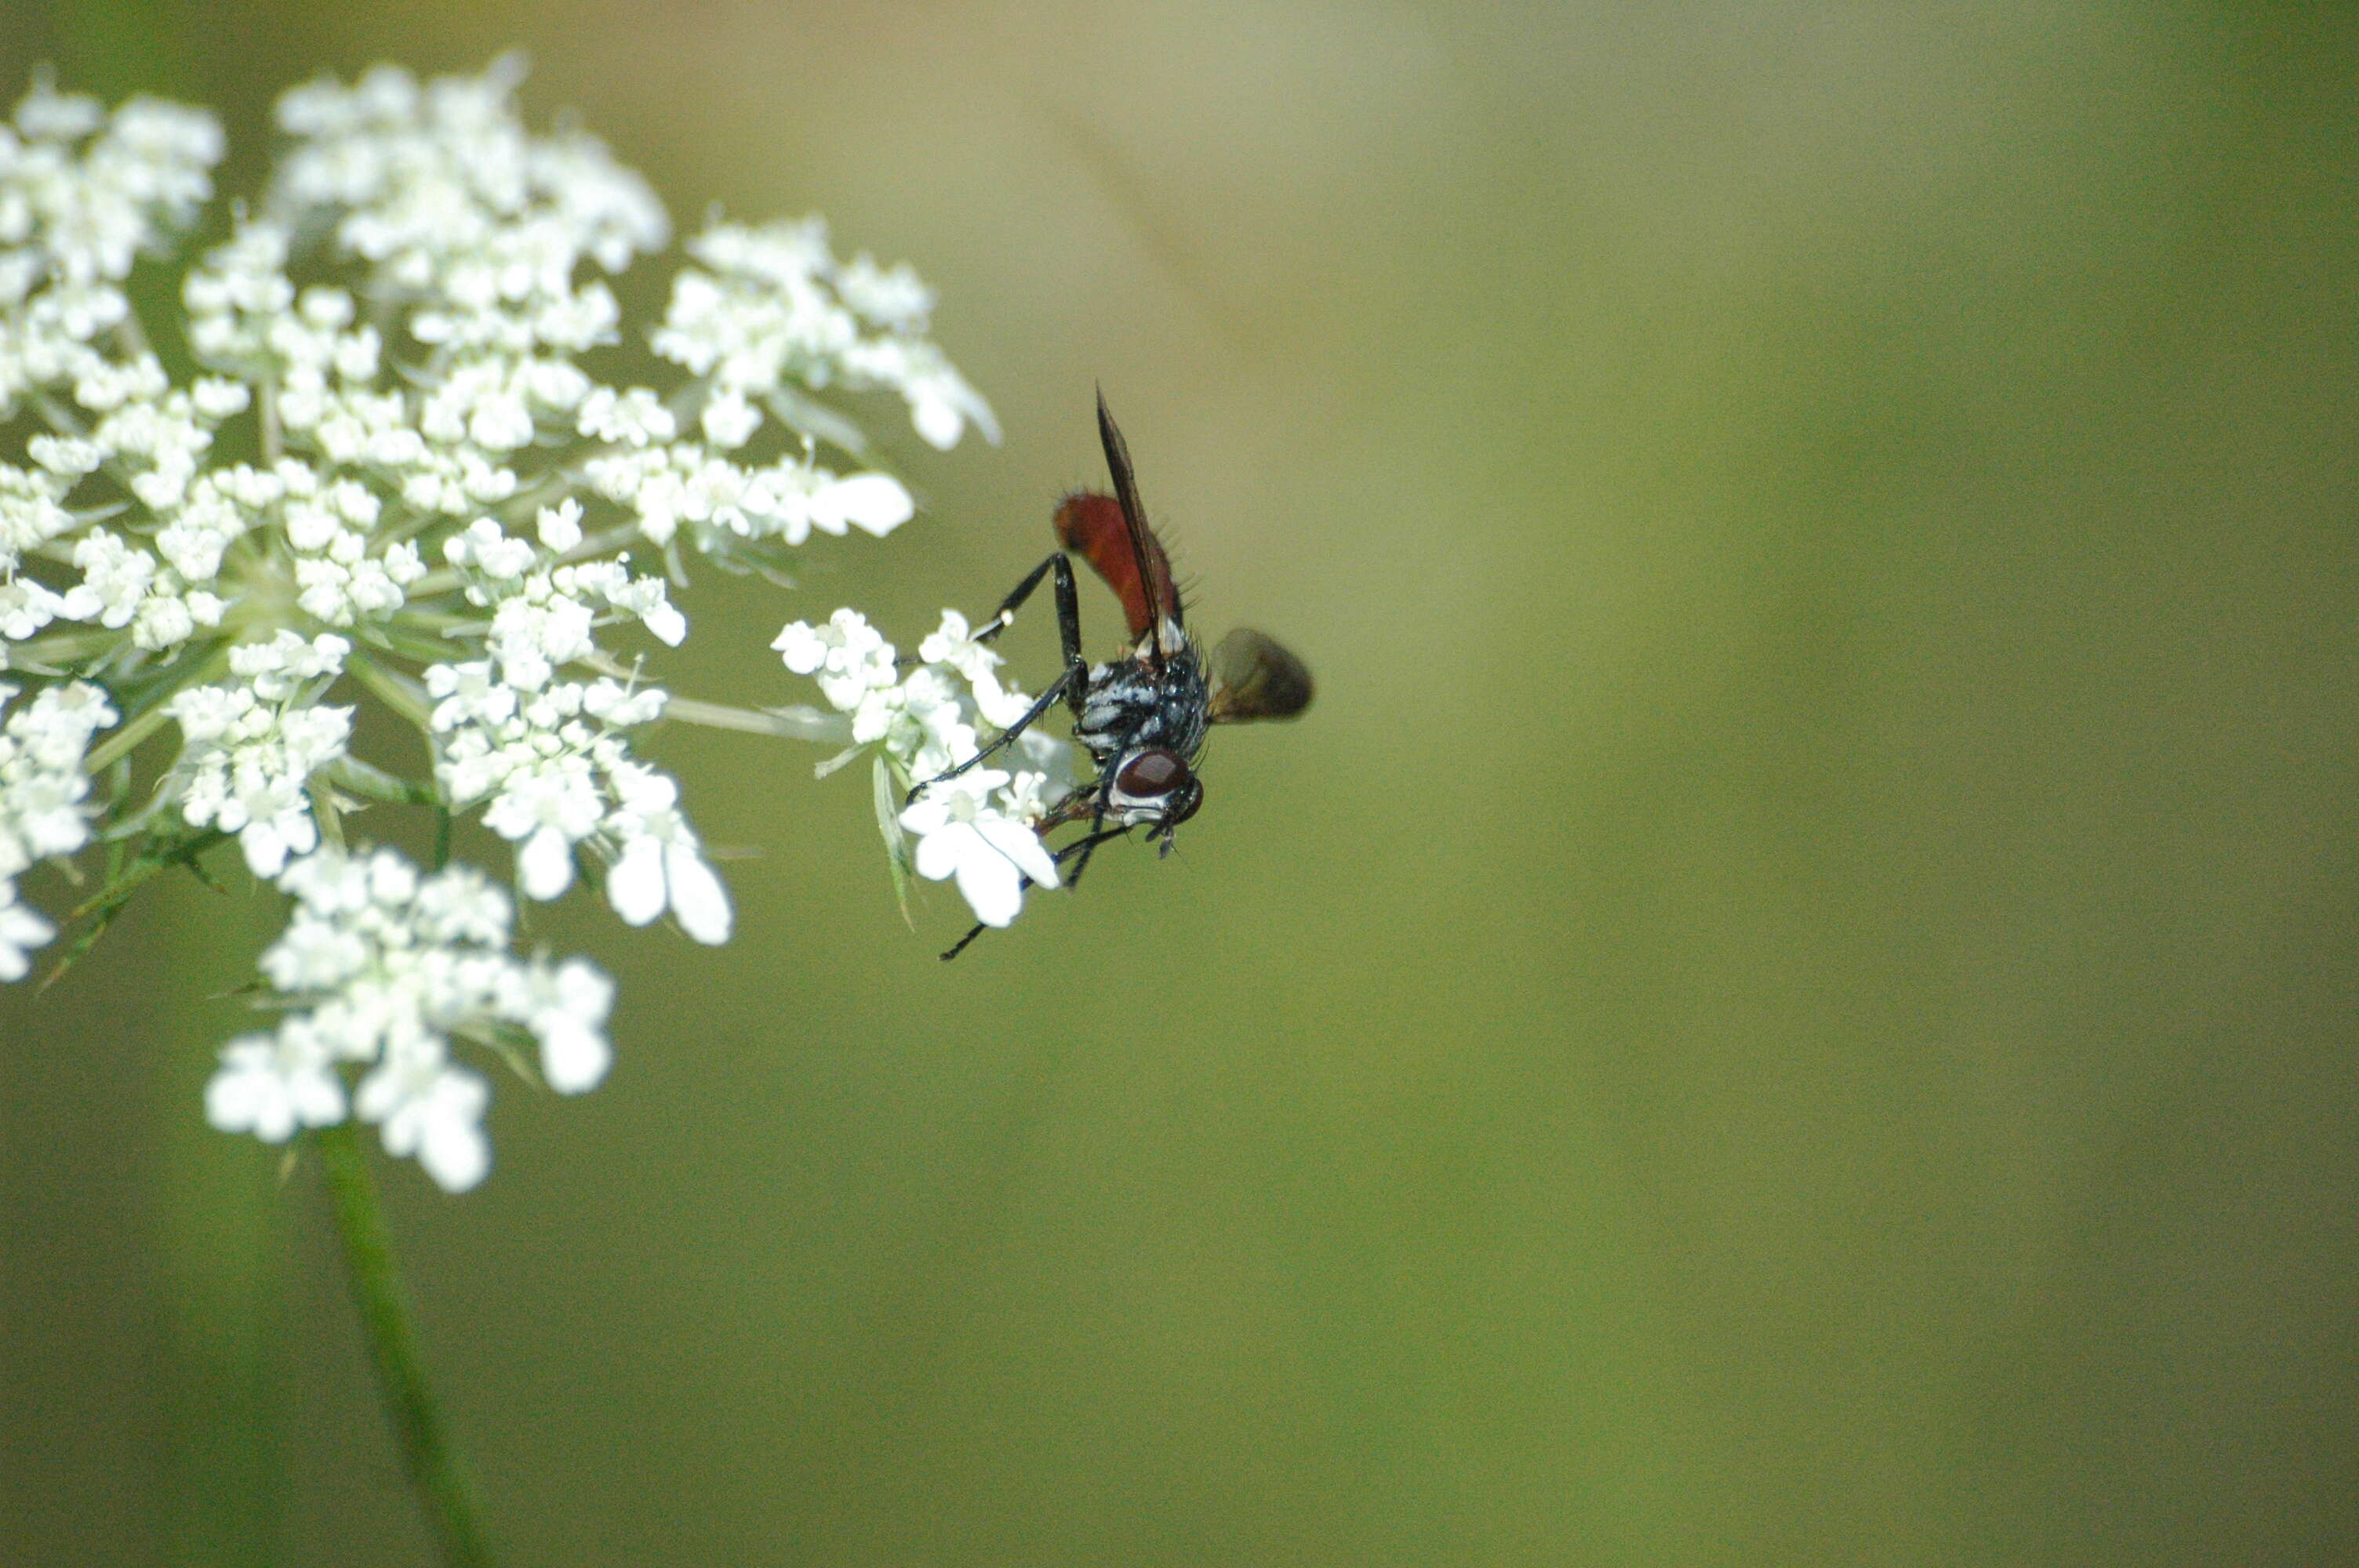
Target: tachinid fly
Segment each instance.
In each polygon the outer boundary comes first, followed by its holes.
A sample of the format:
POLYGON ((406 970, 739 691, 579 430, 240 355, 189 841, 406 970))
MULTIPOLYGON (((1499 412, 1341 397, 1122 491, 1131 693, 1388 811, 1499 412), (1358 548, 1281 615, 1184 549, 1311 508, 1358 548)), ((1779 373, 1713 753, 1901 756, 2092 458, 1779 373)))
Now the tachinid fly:
MULTIPOLYGON (((1043 837, 1067 824, 1087 823, 1087 832, 1054 852, 1068 884, 1077 882, 1098 845, 1140 827, 1169 854, 1176 827, 1199 810, 1204 791, 1195 769, 1211 724, 1297 718, 1314 693, 1310 671, 1299 658, 1264 633, 1242 628, 1228 633, 1206 662, 1184 625, 1184 606, 1161 544, 1147 521, 1125 442, 1099 394, 1096 415, 1114 494, 1083 491, 1065 497, 1053 516, 1060 547, 1026 576, 975 639, 984 642, 1000 634, 1045 579, 1054 583, 1064 668, 1027 710, 980 752, 929 784, 962 773, 1005 748, 1061 700, 1073 716, 1073 739, 1092 754, 1098 774, 1059 801, 1038 825, 1043 837), (1080 554, 1121 600, 1132 643, 1126 655, 1095 665, 1083 659, 1075 579, 1068 551, 1080 554)), ((942 957, 954 959, 985 927, 979 924, 942 957)))

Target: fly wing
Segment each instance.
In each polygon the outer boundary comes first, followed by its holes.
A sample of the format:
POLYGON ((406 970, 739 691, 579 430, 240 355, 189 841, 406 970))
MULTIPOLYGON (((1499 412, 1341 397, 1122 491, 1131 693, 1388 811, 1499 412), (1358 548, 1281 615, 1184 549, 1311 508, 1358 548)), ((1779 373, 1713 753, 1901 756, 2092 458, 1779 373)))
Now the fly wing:
MULTIPOLYGON (((1164 550, 1147 523, 1126 445, 1107 407, 1101 388, 1097 397, 1097 414, 1102 440, 1146 602, 1155 611, 1155 657, 1158 665, 1164 656, 1179 651, 1179 639, 1164 637, 1166 619, 1175 633, 1183 625, 1183 610, 1164 550)), ((1134 634, 1144 634, 1145 628, 1134 628, 1134 634)))
POLYGON ((1223 638, 1212 655, 1214 687, 1207 717, 1214 723, 1293 719, 1302 713, 1311 702, 1315 685, 1304 661, 1264 633, 1240 627, 1223 638))

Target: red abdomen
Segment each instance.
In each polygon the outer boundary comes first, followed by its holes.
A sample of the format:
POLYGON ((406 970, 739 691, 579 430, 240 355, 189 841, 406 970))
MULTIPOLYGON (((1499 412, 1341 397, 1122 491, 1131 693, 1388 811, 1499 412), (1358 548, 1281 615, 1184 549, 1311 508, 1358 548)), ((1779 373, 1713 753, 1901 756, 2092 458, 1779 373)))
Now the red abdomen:
POLYGON ((1066 496, 1053 516, 1058 537, 1064 546, 1082 555, 1121 600, 1133 639, 1145 636, 1159 611, 1177 620, 1180 614, 1178 597, 1162 547, 1149 531, 1143 539, 1151 585, 1141 581, 1138 562, 1120 505, 1113 496, 1082 491, 1066 496))

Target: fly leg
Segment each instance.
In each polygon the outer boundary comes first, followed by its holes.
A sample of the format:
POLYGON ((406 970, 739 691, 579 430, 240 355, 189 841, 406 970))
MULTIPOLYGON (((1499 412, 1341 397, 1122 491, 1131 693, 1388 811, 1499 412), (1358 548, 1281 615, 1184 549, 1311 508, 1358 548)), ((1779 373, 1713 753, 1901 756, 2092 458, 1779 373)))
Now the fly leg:
MULTIPOLYGON (((1066 702, 1077 719, 1081 715, 1086 676, 1075 579, 1069 557, 1061 551, 1052 554, 1011 593, 995 618, 995 623, 973 639, 986 643, 1012 622, 1014 613, 1036 589, 1043 571, 1053 571, 1063 669, 1060 679, 1066 702)), ((1001 744, 1035 720, 1047 708, 1044 700, 994 743, 1001 744)))
MULTIPOLYGON (((1105 841, 1124 836, 1131 829, 1126 826, 1108 829, 1095 828, 1093 824, 1093 832, 1056 851, 1054 858, 1060 866, 1070 858, 1078 853, 1081 857, 1080 863, 1071 874, 1063 879, 1063 885, 1069 888, 1076 884, 1096 846, 1105 841)), ((990 926, 978 922, 952 946, 940 956, 944 962, 955 959, 990 926)), ((1027 876, 1020 881, 1021 888, 1027 889, 1035 885, 1027 876)), ((1102 815, 1094 820, 1103 822, 1102 815)))
POLYGON ((1016 741, 1058 700, 1066 697, 1074 681, 1076 667, 1069 666, 1018 719, 973 756, 945 771, 913 786, 905 800, 905 806, 914 803, 927 789, 957 777, 986 761, 1016 741))
POLYGON ((904 804, 914 802, 926 789, 956 777, 979 765, 1014 742, 1061 698, 1078 718, 1087 683, 1087 665, 1082 654, 1075 579, 1068 556, 1058 551, 1035 568, 1003 603, 991 623, 972 640, 985 643, 1011 624, 1015 613, 1038 588, 1044 575, 1053 574, 1064 666, 1060 675, 1021 716, 973 756, 912 787, 904 804))
POLYGON ((1067 888, 1077 886, 1098 845, 1127 834, 1133 825, 1125 825, 1107 829, 1103 827, 1103 814, 1102 809, 1093 816, 1092 830, 1088 835, 1062 848, 1055 857, 1060 867, 1069 857, 1079 855, 1079 861, 1063 880, 1067 888))
POLYGON ((977 923, 952 946, 940 955, 941 960, 945 962, 953 960, 959 956, 989 927, 985 923, 977 923))
POLYGON ((1068 654, 1078 649, 1079 638, 1077 600, 1070 560, 1061 550, 1043 560, 1006 598, 989 623, 972 637, 975 643, 988 643, 1012 624, 1016 614, 1035 592, 1044 577, 1053 570, 1057 575, 1060 625, 1071 627, 1068 654))

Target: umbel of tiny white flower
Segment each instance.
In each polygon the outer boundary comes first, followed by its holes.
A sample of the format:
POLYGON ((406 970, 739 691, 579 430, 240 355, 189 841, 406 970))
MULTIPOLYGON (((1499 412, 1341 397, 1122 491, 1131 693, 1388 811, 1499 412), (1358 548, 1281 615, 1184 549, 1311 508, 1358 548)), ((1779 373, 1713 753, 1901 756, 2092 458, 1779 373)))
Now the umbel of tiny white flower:
POLYGON ((513 905, 481 872, 462 865, 425 877, 395 851, 380 849, 362 860, 328 850, 295 860, 279 880, 297 903, 288 931, 262 956, 262 971, 292 1011, 273 1033, 232 1041, 207 1091, 206 1112, 215 1126, 282 1142, 299 1127, 333 1125, 348 1114, 339 1065, 362 1072, 350 1108, 380 1129, 389 1152, 417 1156, 429 1175, 452 1192, 475 1185, 489 1169, 490 1147, 479 1123, 489 1097, 483 1077, 454 1062, 454 1042, 468 1038, 496 1045, 505 1033, 527 1033, 538 1045, 542 1077, 560 1093, 583 1092, 603 1079, 612 1056, 603 1031, 613 995, 612 984, 582 960, 516 959, 507 952, 513 905))
POLYGON ((1020 913, 1027 886, 1060 887, 1055 860, 1040 841, 1039 827, 1073 784, 1071 746, 1036 728, 1024 730, 1008 749, 1016 771, 974 766, 948 780, 941 775, 979 756, 978 723, 1004 730, 1028 710, 1032 699, 997 677, 1001 656, 975 637, 964 615, 947 609, 937 630, 920 643, 917 661, 904 666, 892 645, 856 611, 839 608, 824 625, 790 622, 771 643, 791 672, 814 678, 825 700, 845 719, 837 732, 853 749, 821 767, 830 772, 864 749, 873 750, 881 829, 897 871, 955 883, 981 923, 1005 928, 1020 913), (901 810, 891 805, 921 785, 920 796, 901 810))
MULTIPOLYGON (((726 941, 733 911, 674 780, 636 749, 647 728, 670 716, 761 729, 766 720, 673 697, 646 665, 690 630, 673 597, 692 561, 778 579, 811 534, 887 535, 914 512, 908 489, 862 459, 868 446, 842 394, 897 394, 919 438, 947 449, 970 427, 997 439, 989 408, 927 336, 933 297, 908 269, 835 256, 821 222, 711 223, 689 243, 662 320, 643 334, 667 384, 631 384, 606 368, 626 329, 608 277, 669 243, 669 221, 649 187, 584 132, 530 133, 513 103, 520 68, 504 59, 481 76, 422 82, 391 67, 295 89, 277 106, 283 145, 269 188, 181 277, 179 311, 142 318, 125 286, 136 266, 161 264, 209 200, 223 138, 209 115, 142 99, 113 110, 38 81, 0 135, 0 979, 20 979, 58 930, 19 891, 38 864, 110 842, 109 913, 144 877, 228 841, 294 901, 288 930, 263 958, 278 1023, 231 1043, 205 1100, 214 1124, 274 1141, 354 1115, 453 1191, 487 1171, 486 1081, 464 1062, 486 1048, 575 1093, 604 1076, 611 985, 586 962, 512 956, 508 900, 466 867, 421 872, 390 851, 345 853, 344 820, 360 808, 473 813, 512 848, 515 891, 545 901, 587 880, 628 925, 669 918, 697 942, 726 941), (404 777, 354 752, 370 706, 417 730, 431 776, 404 777), (201 373, 176 381, 157 345, 176 345, 201 373)), ((907 765, 973 753, 973 721, 1006 707, 979 646, 905 683, 889 678, 850 726, 907 765)), ((1016 805, 1012 781, 962 825, 979 832, 1016 805)))
POLYGON ((98 687, 78 681, 47 687, 27 703, 15 703, 21 688, 0 682, 0 980, 15 981, 28 973, 30 954, 55 935, 55 929, 43 916, 17 902, 16 878, 41 860, 70 856, 88 843, 90 832, 84 804, 91 786, 82 766, 92 735, 116 722, 117 715, 98 687))

